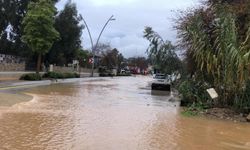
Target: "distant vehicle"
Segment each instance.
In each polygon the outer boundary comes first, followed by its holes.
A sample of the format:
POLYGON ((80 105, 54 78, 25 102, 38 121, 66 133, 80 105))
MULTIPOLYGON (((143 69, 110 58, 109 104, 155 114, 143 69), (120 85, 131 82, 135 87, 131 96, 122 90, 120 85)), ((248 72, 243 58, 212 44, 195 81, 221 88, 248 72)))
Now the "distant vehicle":
POLYGON ((126 72, 126 70, 125 69, 121 69, 120 73, 123 74, 127 73, 126 72))
POLYGON ((131 75, 131 72, 129 70, 125 69, 121 69, 120 74, 123 75, 131 75))
POLYGON ((171 89, 171 81, 168 75, 167 77, 165 74, 154 74, 153 77, 153 81, 151 87, 152 90, 168 91, 172 90, 171 89))

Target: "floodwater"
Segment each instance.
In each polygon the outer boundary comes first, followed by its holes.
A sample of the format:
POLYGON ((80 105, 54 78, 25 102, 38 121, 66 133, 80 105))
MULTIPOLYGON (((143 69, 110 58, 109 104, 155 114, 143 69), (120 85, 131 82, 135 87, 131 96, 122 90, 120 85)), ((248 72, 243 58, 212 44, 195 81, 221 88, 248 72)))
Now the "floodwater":
POLYGON ((10 107, 4 107, 0 108, 0 149, 3 150, 237 150, 235 149, 243 150, 250 149, 250 125, 248 124, 204 119, 205 118, 187 118, 180 115, 179 108, 179 102, 174 100, 171 94, 160 94, 152 95, 150 90, 147 86, 149 79, 148 77, 127 77, 123 78, 111 78, 67 84, 61 84, 34 88, 26 92, 35 97, 32 101, 20 103, 10 107))

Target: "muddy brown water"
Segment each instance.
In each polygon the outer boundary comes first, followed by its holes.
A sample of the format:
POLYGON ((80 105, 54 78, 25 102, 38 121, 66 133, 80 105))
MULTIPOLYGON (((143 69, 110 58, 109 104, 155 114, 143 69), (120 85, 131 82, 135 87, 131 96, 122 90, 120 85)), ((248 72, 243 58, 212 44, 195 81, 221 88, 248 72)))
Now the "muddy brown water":
POLYGON ((74 83, 70 84, 61 84, 34 88, 25 92, 27 92, 35 97, 32 101, 20 103, 10 107, 0 107, 0 149, 3 150, 169 150, 233 150, 237 149, 242 150, 250 149, 250 125, 246 124, 204 119, 205 118, 187 118, 180 115, 178 101, 174 101, 170 94, 157 94, 152 95, 146 83, 151 79, 147 77, 129 77, 127 78, 109 78, 101 80, 74 83))

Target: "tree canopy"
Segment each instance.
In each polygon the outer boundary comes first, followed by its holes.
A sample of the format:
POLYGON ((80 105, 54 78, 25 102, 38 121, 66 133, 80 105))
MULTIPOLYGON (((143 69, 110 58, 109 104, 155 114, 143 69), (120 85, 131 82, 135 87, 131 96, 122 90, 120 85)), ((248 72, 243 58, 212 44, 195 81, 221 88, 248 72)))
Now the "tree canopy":
POLYGON ((150 27, 146 27, 144 31, 144 38, 146 38, 150 43, 147 52, 151 61, 155 68, 159 69, 160 71, 165 73, 170 74, 174 73, 175 71, 179 71, 179 70, 181 67, 181 62, 177 55, 175 51, 176 49, 176 47, 172 45, 173 44, 169 41, 164 41, 164 39, 156 32, 150 27))
POLYGON ((202 81, 208 83, 215 88, 219 92, 222 103, 231 104, 242 103, 239 101, 243 95, 246 85, 249 79, 250 49, 250 30, 249 26, 250 20, 246 18, 250 17, 248 4, 243 0, 236 4, 236 1, 230 0, 232 1, 226 0, 222 1, 209 0, 205 6, 187 12, 179 18, 177 28, 180 40, 179 42, 181 47, 187 50, 186 55, 190 64, 194 65, 192 72, 195 72, 196 75, 196 82, 202 81), (235 10, 236 7, 243 8, 240 10, 235 10), (198 76, 202 76, 199 80, 198 76), (245 5, 241 4, 245 3, 245 5))
POLYGON ((102 56, 101 64, 102 66, 106 66, 108 68, 106 69, 111 69, 118 68, 118 61, 119 51, 115 48, 111 50, 109 50, 103 51, 102 54, 103 58, 102 56))
POLYGON ((55 30, 54 25, 54 16, 56 13, 56 9, 53 3, 49 0, 40 0, 37 2, 30 2, 28 7, 28 11, 22 23, 24 28, 24 34, 22 37, 23 41, 31 48, 33 52, 38 54, 39 56, 37 64, 37 72, 39 72, 41 63, 41 55, 43 55, 47 53, 50 49, 55 41, 59 38, 59 33, 55 30))
MULTIPOLYGON (((21 35, 22 37, 23 33, 22 21, 27 12, 29 2, 36 2, 39 0, 1 0, 0 3, 0 49, 0 53, 17 55, 20 56, 24 56, 26 57, 30 55, 29 51, 30 51, 26 44, 21 40, 21 35)), ((53 3, 57 2, 57 0, 53 0, 53 3)))
POLYGON ((82 18, 78 13, 76 6, 76 4, 71 2, 72 1, 68 1, 65 6, 63 10, 59 12, 55 19, 55 26, 56 30, 60 33, 61 39, 55 42, 50 52, 48 53, 47 58, 48 62, 52 64, 62 65, 66 65, 67 64, 72 63, 72 60, 77 59, 78 50, 82 48, 81 43, 81 37, 84 26, 81 24, 82 18))

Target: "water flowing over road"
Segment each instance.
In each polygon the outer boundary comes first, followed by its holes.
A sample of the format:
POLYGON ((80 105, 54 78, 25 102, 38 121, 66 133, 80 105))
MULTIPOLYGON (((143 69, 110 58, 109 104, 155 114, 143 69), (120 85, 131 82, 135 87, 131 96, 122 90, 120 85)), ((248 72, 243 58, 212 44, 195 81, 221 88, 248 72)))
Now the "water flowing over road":
POLYGON ((124 78, 107 78, 81 82, 38 87, 25 91, 35 97, 32 101, 22 103, 9 107, 4 107, 0 108, 0 149, 7 150, 148 150, 195 150, 199 149, 206 150, 221 150, 250 149, 250 124, 237 123, 205 119, 196 117, 192 118, 187 118, 180 115, 179 106, 179 102, 174 100, 169 93, 165 95, 152 95, 148 85, 149 77, 126 77, 124 78))

